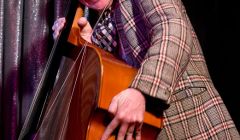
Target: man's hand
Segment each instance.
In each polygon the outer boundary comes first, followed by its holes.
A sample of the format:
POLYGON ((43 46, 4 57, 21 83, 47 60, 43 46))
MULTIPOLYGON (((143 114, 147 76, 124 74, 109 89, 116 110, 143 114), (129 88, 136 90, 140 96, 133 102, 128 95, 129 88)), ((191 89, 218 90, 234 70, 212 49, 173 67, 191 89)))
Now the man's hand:
POLYGON ((107 140, 110 136, 113 131, 119 126, 120 126, 119 132, 118 133, 117 140, 124 140, 126 134, 126 139, 128 140, 132 140, 134 132, 136 136, 136 140, 140 140, 141 138, 141 129, 144 117, 145 107, 145 99, 143 95, 137 90, 132 88, 129 88, 121 92, 113 98, 111 103, 109 107, 109 112, 113 114, 114 116, 113 120, 110 123, 107 127, 101 139, 102 140, 107 140))
POLYGON ((53 26, 52 27, 53 32, 54 30, 53 35, 54 40, 58 37, 60 32, 64 26, 66 22, 65 18, 63 17, 61 18, 60 18, 55 21, 53 26))
MULTIPOLYGON (((81 30, 79 31, 81 31, 79 35, 85 40, 91 43, 91 36, 93 31, 91 26, 85 17, 82 17, 78 19, 78 24, 81 30)), ((59 35, 60 32, 64 26, 66 22, 66 19, 64 18, 60 18, 55 21, 53 26, 52 27, 53 32, 54 30, 53 34, 53 38, 56 39, 59 35)))
POLYGON ((80 29, 81 33, 80 31, 80 36, 85 40, 91 43, 92 43, 91 40, 91 38, 93 30, 90 24, 85 17, 82 17, 78 19, 78 24, 81 30, 80 29))

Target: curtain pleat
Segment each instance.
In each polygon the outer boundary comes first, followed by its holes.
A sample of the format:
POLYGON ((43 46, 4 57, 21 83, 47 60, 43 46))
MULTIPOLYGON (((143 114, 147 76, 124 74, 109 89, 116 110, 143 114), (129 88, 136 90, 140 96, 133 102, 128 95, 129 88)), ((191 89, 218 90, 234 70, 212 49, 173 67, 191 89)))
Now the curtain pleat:
POLYGON ((41 78, 48 56, 53 44, 51 26, 56 18, 63 16, 65 7, 68 0, 0 0, 0 139, 15 140, 17 138, 25 119, 34 95, 34 93, 41 78))
POLYGON ((23 0, 12 0, 10 1, 1 1, 1 23, 2 27, 1 34, 1 42, 2 42, 0 47, 1 51, 1 75, 1 105, 2 127, 1 125, 2 130, 2 134, 4 139, 16 139, 17 128, 18 124, 18 113, 19 102, 18 98, 20 86, 20 63, 22 55, 21 54, 22 35, 23 5, 23 0))

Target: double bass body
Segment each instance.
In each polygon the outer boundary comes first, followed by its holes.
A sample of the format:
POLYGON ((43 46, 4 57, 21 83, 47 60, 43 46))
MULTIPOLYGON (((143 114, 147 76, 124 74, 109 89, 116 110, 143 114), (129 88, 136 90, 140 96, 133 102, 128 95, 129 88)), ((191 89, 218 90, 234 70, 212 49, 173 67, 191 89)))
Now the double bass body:
MULTIPOLYGON (((48 97, 45 102, 45 108, 41 115, 41 120, 32 136, 34 139, 45 140, 99 140, 109 121, 109 117, 110 115, 107 110, 112 98, 123 89, 127 88, 135 75, 137 70, 117 59, 112 55, 89 43, 80 38, 79 37, 79 29, 77 23, 78 18, 83 15, 80 6, 77 10, 67 42, 60 52, 62 57, 54 85, 48 97)), ((162 123, 161 124, 162 119, 157 117, 150 113, 146 112, 144 118, 144 122, 142 132, 142 140, 151 140, 156 139, 157 135, 160 130, 162 123)), ((110 139, 115 139, 115 132, 110 139)))

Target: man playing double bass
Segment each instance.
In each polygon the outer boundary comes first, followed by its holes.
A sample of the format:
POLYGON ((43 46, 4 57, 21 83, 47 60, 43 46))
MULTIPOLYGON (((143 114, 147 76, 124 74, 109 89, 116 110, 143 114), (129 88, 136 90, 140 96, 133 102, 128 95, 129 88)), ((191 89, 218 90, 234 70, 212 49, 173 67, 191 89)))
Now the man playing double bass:
MULTIPOLYGON (((83 17, 78 20, 78 24, 82 30, 80 36, 89 42, 94 44, 114 54, 119 58, 134 67, 138 68, 137 74, 128 88, 122 91, 113 98, 108 111, 113 114, 114 118, 109 124, 102 137, 102 140, 106 140, 117 127, 120 127, 118 133, 117 139, 121 140, 125 139, 130 140, 134 137, 138 140, 141 140, 141 129, 145 111, 150 103, 146 98, 150 98, 156 103, 153 109, 161 110, 163 104, 170 106, 163 111, 164 122, 163 127, 157 139, 240 139, 239 134, 219 94, 215 88, 209 75, 203 54, 198 40, 189 20, 181 0, 80 0, 81 3, 99 12, 100 19, 93 29, 87 20, 83 17)), ((65 24, 65 19, 60 17, 51 28, 55 31, 53 35, 55 39, 65 24)))

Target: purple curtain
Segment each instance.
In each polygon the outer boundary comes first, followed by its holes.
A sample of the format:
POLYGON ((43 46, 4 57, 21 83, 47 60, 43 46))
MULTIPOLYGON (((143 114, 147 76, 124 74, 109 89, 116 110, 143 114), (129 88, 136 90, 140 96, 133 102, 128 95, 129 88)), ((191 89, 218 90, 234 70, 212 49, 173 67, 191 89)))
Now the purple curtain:
POLYGON ((51 27, 55 19, 63 15, 66 4, 68 0, 42 0, 38 1, 34 0, 0 0, 0 139, 15 140, 17 137, 23 124, 35 92, 37 86, 41 78, 53 41, 51 35, 52 34, 51 27))

